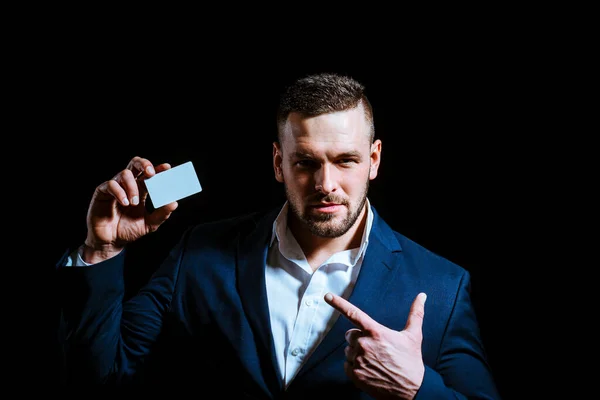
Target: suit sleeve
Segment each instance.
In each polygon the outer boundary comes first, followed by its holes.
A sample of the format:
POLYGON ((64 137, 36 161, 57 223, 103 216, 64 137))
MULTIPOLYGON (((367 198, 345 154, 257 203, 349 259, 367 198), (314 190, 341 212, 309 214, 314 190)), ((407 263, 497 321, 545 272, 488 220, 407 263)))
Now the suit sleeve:
POLYGON ((436 367, 426 366, 424 380, 415 400, 432 398, 465 399, 500 399, 481 339, 479 327, 470 297, 470 273, 465 272, 459 286, 454 304, 441 345, 436 367))
POLYGON ((80 384, 118 384, 133 381, 137 373, 141 371, 145 359, 158 339, 162 329, 164 317, 169 309, 179 274, 183 245, 182 240, 169 254, 147 283, 136 295, 125 301, 125 290, 124 269, 127 255, 126 251, 106 261, 83 268, 57 268, 62 323, 61 332, 63 347, 66 382, 80 384))

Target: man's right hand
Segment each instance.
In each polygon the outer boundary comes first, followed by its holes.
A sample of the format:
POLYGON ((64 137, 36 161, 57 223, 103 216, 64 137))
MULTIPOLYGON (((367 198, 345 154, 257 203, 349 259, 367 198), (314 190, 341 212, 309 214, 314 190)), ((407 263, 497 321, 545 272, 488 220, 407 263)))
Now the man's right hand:
POLYGON ((148 194, 143 180, 172 167, 166 163, 155 166, 148 160, 140 157, 134 157, 128 164, 126 168, 117 174, 111 179, 101 184, 96 188, 89 206, 87 216, 87 235, 82 257, 86 263, 93 264, 109 259, 122 251, 126 244, 134 241, 149 233, 157 230, 159 226, 169 218, 171 214, 178 206, 178 202, 172 202, 149 213, 145 205, 148 194))

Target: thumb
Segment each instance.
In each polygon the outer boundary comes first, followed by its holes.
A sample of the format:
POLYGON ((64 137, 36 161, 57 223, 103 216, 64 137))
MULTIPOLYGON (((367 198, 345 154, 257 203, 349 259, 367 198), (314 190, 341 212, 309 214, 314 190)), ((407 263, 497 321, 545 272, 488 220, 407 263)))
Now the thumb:
POLYGON ((419 293, 414 300, 411 306, 408 317, 407 322, 405 326, 405 330, 418 337, 422 337, 422 326, 425 313, 425 303, 427 296, 425 293, 419 293))

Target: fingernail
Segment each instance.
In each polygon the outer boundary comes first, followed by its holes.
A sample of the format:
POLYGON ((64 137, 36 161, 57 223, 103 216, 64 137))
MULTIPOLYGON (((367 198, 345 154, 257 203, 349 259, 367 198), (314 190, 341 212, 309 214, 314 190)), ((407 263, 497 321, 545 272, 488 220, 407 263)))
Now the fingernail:
POLYGON ((331 293, 327 293, 324 298, 325 298, 325 300, 329 301, 333 300, 333 295, 331 293))
POLYGON ((151 174, 155 174, 153 173, 155 172, 153 167, 149 166, 146 169, 147 173, 151 174))
POLYGON ((122 199, 122 203, 127 206, 128 204, 129 206, 129 201, 126 197, 122 199))
POLYGON ((132 196, 132 204, 134 205, 138 205, 139 203, 139 198, 138 196, 134 196, 133 198, 132 196))

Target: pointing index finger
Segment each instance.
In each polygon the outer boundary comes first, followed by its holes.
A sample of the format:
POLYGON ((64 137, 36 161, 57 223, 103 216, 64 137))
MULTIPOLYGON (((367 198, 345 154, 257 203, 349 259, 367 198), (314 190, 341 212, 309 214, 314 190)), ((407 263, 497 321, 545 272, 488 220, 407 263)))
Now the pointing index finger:
POLYGON ((375 329, 379 324, 363 311, 343 298, 332 293, 327 293, 324 297, 325 301, 344 316, 351 322, 359 328, 366 331, 375 329))

